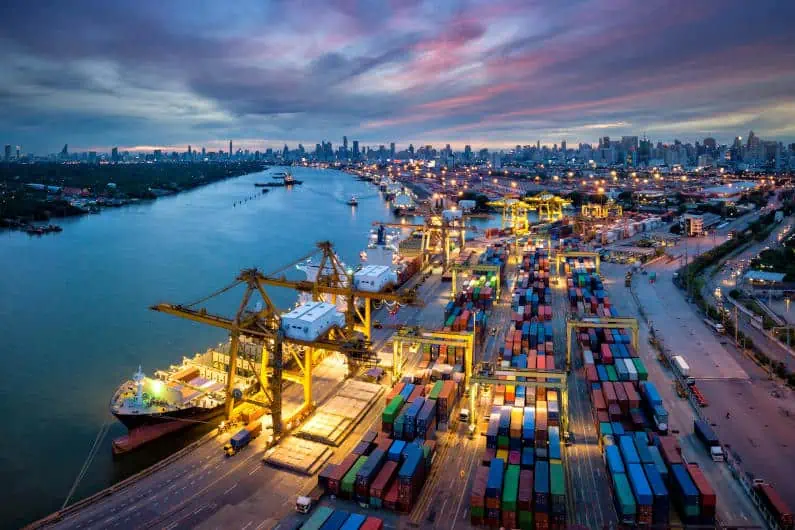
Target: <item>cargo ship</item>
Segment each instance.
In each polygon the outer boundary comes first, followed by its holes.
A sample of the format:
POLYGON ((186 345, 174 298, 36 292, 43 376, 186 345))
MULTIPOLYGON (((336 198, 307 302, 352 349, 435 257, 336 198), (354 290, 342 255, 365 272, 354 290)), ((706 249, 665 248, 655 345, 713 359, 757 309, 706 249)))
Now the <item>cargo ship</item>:
MULTIPOLYGON (((229 342, 198 354, 191 358, 185 357, 180 365, 171 366, 168 370, 157 370, 153 377, 146 376, 140 366, 131 379, 120 385, 110 402, 110 412, 128 428, 128 434, 113 441, 114 453, 119 454, 132 450, 147 442, 198 423, 206 423, 223 413, 226 396, 226 388, 229 342)), ((241 396, 249 393, 256 386, 256 377, 250 366, 239 367, 235 385, 241 396)), ((240 354, 243 359, 250 359, 256 370, 261 360, 261 349, 248 342, 241 342, 240 354)))

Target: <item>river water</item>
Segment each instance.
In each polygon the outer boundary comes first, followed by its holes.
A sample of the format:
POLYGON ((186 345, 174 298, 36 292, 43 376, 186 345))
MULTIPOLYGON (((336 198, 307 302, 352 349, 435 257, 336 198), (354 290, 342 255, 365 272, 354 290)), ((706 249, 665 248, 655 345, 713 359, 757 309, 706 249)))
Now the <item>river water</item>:
MULTIPOLYGON (((253 182, 270 180, 269 172, 247 175, 148 203, 104 211, 100 214, 61 221, 64 232, 35 239, 21 232, 0 232, 0 418, 0 483, 4 488, 0 505, 0 526, 15 527, 60 508, 103 424, 111 422, 111 429, 72 499, 82 498, 137 471, 203 432, 199 427, 179 442, 159 443, 120 459, 112 459, 110 441, 126 431, 108 412, 109 399, 122 381, 129 379, 140 364, 147 374, 226 339, 225 332, 148 310, 156 302, 190 303, 232 282, 241 268, 256 267, 269 273, 311 251, 316 241, 331 240, 345 263, 357 265, 373 221, 392 219, 391 211, 374 186, 334 170, 293 168, 293 174, 305 184, 290 189, 276 188, 263 196, 253 182), (344 204, 353 193, 360 198, 356 209, 344 204)), ((240 291, 234 291, 207 308, 230 315, 240 300, 240 291)), ((285 309, 295 301, 294 292, 274 289, 274 302, 285 309)), ((498 220, 478 222, 481 226, 498 224, 498 220)))

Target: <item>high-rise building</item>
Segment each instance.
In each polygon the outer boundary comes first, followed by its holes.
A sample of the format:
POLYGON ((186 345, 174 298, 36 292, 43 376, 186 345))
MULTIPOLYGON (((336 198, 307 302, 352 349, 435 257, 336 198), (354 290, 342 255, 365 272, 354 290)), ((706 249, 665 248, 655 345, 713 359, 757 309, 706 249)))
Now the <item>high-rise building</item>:
POLYGON ((5 161, 9 161, 11 157, 11 145, 7 144, 5 146, 4 155, 4 159, 5 161))
POLYGON ((413 157, 415 150, 413 144, 410 144, 408 150, 408 151, 413 157))
POLYGON ((567 144, 566 140, 562 140, 561 145, 561 150, 564 154, 564 156, 567 151, 567 144))
POLYGON ((189 143, 187 150, 188 157, 190 158, 192 154, 192 147, 189 143))
POLYGON ((395 158, 396 148, 395 144, 396 143, 392 142, 390 144, 390 158, 394 159, 395 158))
POLYGON ((20 146, 16 146, 16 158, 18 161, 21 157, 20 154, 21 148, 20 146))
POLYGON ((347 157, 348 153, 348 141, 347 136, 343 136, 343 147, 342 145, 343 151, 343 156, 347 157))
POLYGON ((353 159, 359 159, 360 155, 359 146, 359 142, 358 140, 354 140, 352 146, 353 144, 353 159))
POLYGON ((89 151, 88 159, 89 163, 96 163, 97 161, 97 152, 95 151, 89 151))
POLYGON ((114 162, 118 162, 119 160, 118 151, 118 147, 113 147, 111 153, 111 160, 114 162))
POLYGON ((228 156, 231 160, 232 157, 233 151, 233 144, 231 139, 229 142, 229 149, 228 156))
POLYGON ((201 154, 202 152, 202 157, 203 159, 206 155, 206 149, 207 148, 203 147, 202 148, 201 154))
POLYGON ((472 150, 470 145, 465 145, 464 152, 464 160, 467 162, 471 161, 472 157, 472 150))

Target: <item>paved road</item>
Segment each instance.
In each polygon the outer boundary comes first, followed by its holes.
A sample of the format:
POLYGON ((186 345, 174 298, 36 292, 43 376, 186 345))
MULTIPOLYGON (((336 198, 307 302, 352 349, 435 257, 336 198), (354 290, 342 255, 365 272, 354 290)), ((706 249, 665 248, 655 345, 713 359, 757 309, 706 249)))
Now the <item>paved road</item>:
MULTIPOLYGON (((640 327, 639 354, 647 366, 650 380, 655 383, 669 412, 669 428, 673 434, 681 433, 680 440, 683 453, 688 462, 697 462, 708 478, 718 496, 718 514, 721 520, 749 524, 761 524, 755 509, 725 464, 712 462, 705 450, 692 434, 695 414, 689 402, 677 396, 670 371, 662 367, 657 358, 656 352, 648 346, 649 331, 639 312, 634 300, 626 291, 623 282, 625 268, 613 265, 607 265, 602 268, 611 300, 620 315, 638 318, 640 327)), ((723 378, 713 378, 714 382, 747 380, 747 375, 741 379, 733 379, 726 376, 738 368, 745 373, 730 353, 723 349, 718 340, 712 335, 712 340, 705 334, 706 326, 692 311, 684 312, 677 306, 667 306, 675 300, 668 293, 678 294, 669 277, 659 278, 663 272, 659 270, 657 287, 640 299, 647 314, 653 314, 653 325, 665 342, 682 340, 677 336, 696 337, 696 345, 702 351, 709 350, 709 362, 716 364, 715 373, 723 374, 723 378), (683 329, 693 331, 695 335, 681 333, 683 329), (653 296, 664 292, 666 297, 653 296)), ((681 352, 689 359, 699 350, 689 348, 686 341, 681 352)), ((641 276, 633 281, 637 284, 648 280, 641 276)))

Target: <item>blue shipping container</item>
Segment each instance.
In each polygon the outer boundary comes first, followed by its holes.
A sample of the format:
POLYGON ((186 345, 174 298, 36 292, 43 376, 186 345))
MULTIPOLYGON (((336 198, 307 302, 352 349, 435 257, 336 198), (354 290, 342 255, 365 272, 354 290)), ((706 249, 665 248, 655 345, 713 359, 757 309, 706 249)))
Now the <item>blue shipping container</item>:
POLYGON ((645 475, 641 464, 629 464, 627 467, 629 479, 637 504, 644 506, 652 506, 653 502, 652 492, 645 475))
POLYGON ((654 464, 647 464, 643 467, 654 497, 653 506, 653 515, 654 523, 667 523, 670 503, 669 498, 668 491, 662 478, 654 464))
POLYGON ((492 498, 497 498, 501 497, 504 469, 505 463, 503 459, 493 458, 490 464, 486 490, 486 496, 492 498))
POLYGON ((605 446, 605 456, 610 473, 625 473, 625 467, 620 454, 618 446, 613 445, 605 446))
POLYGON ((624 435, 619 438, 619 444, 624 462, 627 464, 640 464, 640 459, 634 444, 633 437, 630 435, 624 435))
POLYGON ((406 442, 401 440, 394 440, 390 446, 388 453, 388 460, 400 462, 402 454, 406 446, 406 442))
POLYGON ((366 516, 357 513, 353 513, 345 522, 340 530, 358 530, 362 525, 366 519, 366 516))
POLYGON ((322 530, 339 530, 347 519, 349 518, 350 514, 349 512, 341 510, 336 510, 326 521, 320 528, 322 530))
POLYGON ((674 481, 675 481, 679 491, 683 493, 685 499, 685 503, 691 505, 698 505, 699 501, 699 492, 683 464, 675 464, 669 467, 674 481))
POLYGON ((399 478, 404 479, 408 479, 414 476, 414 475, 422 464, 424 460, 424 454, 421 447, 413 443, 407 445, 404 452, 405 456, 403 463, 400 468, 398 474, 399 478))
POLYGON ((553 426, 548 428, 548 434, 549 450, 548 455, 549 459, 555 459, 560 460, 561 458, 560 435, 559 431, 559 427, 553 426))

